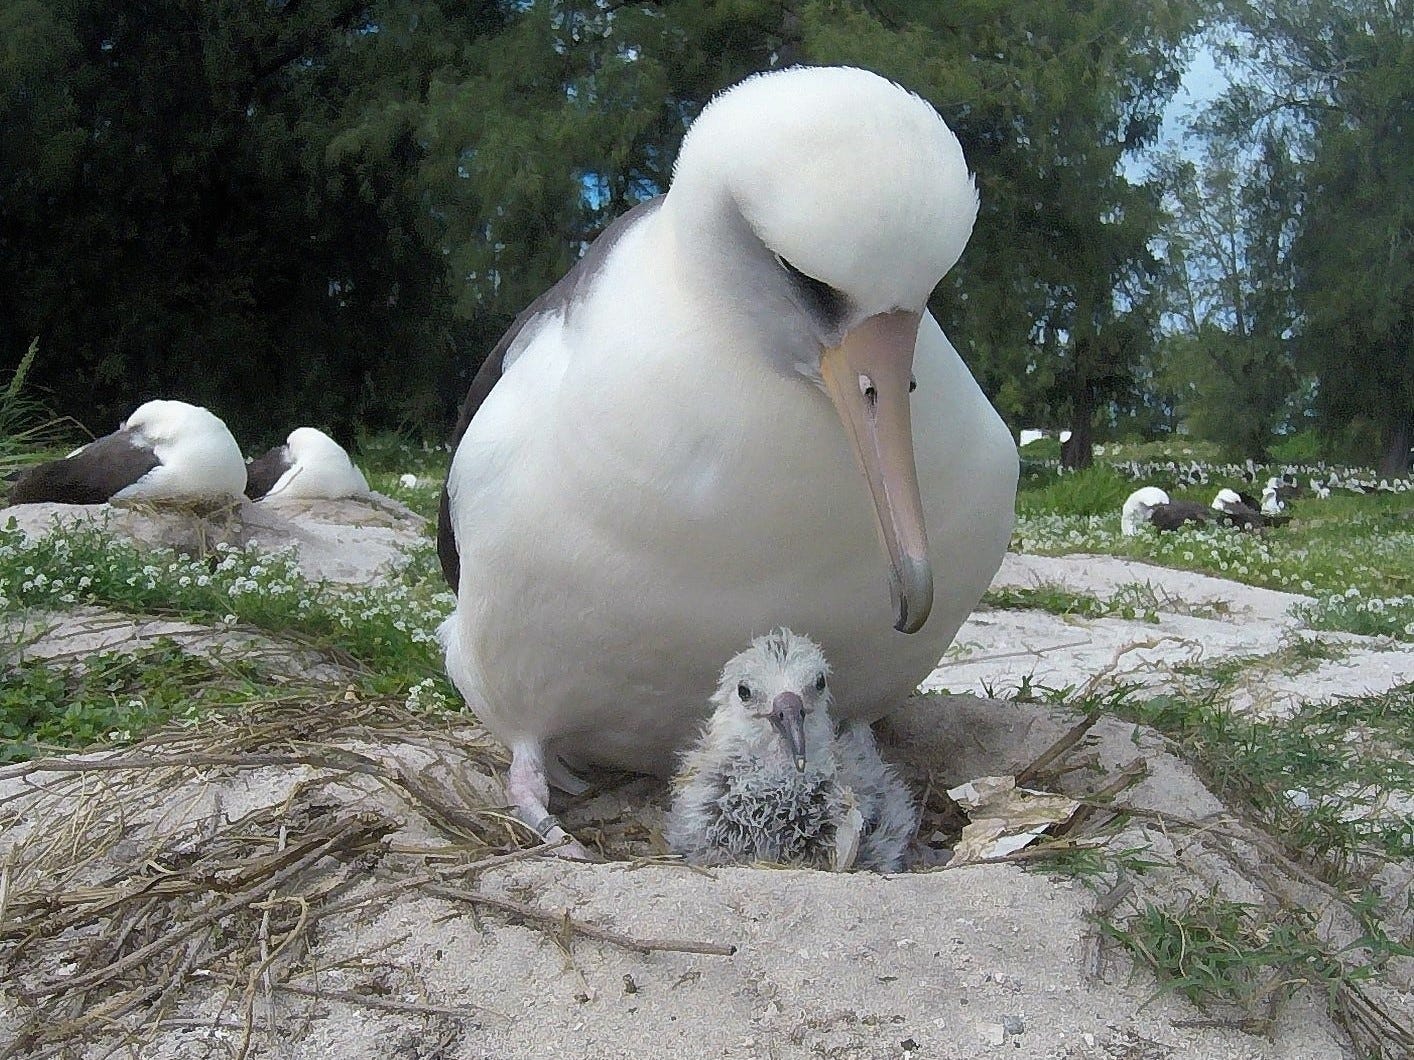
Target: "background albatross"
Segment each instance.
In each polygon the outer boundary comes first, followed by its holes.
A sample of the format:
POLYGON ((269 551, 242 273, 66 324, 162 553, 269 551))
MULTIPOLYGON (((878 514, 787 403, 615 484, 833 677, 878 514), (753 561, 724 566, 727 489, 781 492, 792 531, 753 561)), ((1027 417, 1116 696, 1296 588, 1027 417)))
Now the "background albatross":
POLYGON ((290 433, 284 445, 273 447, 247 466, 246 496, 255 501, 267 499, 336 499, 367 496, 369 489, 366 479, 340 445, 325 433, 313 427, 298 427, 290 433))
POLYGON ((10 504, 49 502, 96 505, 112 500, 176 505, 191 504, 232 504, 240 498, 246 484, 246 467, 238 445, 223 421, 207 409, 177 400, 152 400, 138 407, 115 431, 84 446, 64 458, 37 465, 20 477, 10 495, 10 504))
POLYGON ((935 664, 996 571, 1010 536, 1018 466, 1013 439, 926 308, 927 297, 962 252, 976 216, 976 193, 957 140, 928 103, 875 74, 849 68, 795 68, 751 78, 714 99, 687 133, 668 194, 634 209, 603 234, 573 270, 522 313, 470 386, 439 520, 439 553, 459 603, 441 630, 449 675, 487 727, 513 750, 507 793, 521 817, 552 839, 562 836, 546 812, 547 779, 572 790, 573 780, 559 764, 595 763, 666 774, 701 722, 721 662, 745 639, 782 624, 810 634, 833 660, 835 708, 839 717, 874 719, 896 708, 935 664))

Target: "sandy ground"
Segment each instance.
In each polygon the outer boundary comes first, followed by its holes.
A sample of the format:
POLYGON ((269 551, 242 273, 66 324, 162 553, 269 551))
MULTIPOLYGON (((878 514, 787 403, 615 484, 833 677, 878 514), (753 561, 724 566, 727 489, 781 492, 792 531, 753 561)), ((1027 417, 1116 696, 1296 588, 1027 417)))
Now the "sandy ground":
POLYGON ((1080 688, 1097 679, 1176 690, 1195 687, 1203 667, 1241 658, 1246 664, 1224 696, 1237 709, 1281 716, 1307 700, 1378 692, 1414 680, 1414 647, 1385 639, 1306 630, 1289 609, 1309 598, 1103 555, 1052 557, 1008 554, 993 586, 999 587, 1058 585, 1107 599, 1126 586, 1146 585, 1159 603, 1156 622, 1109 618, 1089 619, 1029 610, 979 610, 964 624, 942 664, 924 683, 923 689, 1002 694, 1014 692, 1023 680, 1052 689, 1080 688), (1304 665, 1282 653, 1297 638, 1317 639, 1338 647, 1341 657, 1304 665))
MULTIPOLYGON (((1082 881, 1008 863, 882 876, 757 868, 700 871, 649 859, 586 866, 538 857, 484 870, 472 879, 477 889, 640 939, 694 939, 735 946, 732 956, 674 952, 637 953, 607 942, 545 932, 506 915, 412 890, 322 920, 308 952, 280 974, 323 997, 261 991, 253 1008, 249 1056, 341 1060, 468 1060, 485 1057, 969 1058, 973 1057, 1243 1060, 1343 1060, 1357 1055, 1317 995, 1300 990, 1262 1037, 1218 1025, 1135 968, 1114 943, 1102 946, 1091 915, 1098 901, 1116 898, 1115 916, 1211 893, 1259 905, 1286 901, 1317 912, 1328 938, 1353 942, 1359 928, 1266 841, 1233 818, 1164 738, 1141 728, 1103 717, 1084 746, 1091 763, 1055 781, 1065 790, 1087 793, 1141 760, 1147 772, 1123 797, 1142 814, 1109 841, 1115 849, 1145 849, 1158 863, 1124 890, 1112 876, 1082 881)), ((1277 657, 1298 627, 1286 612, 1295 597, 1105 557, 1008 557, 998 584, 1056 582, 1101 596, 1132 582, 1149 582, 1168 603, 1157 622, 1066 619, 1038 612, 982 611, 972 617, 922 694, 880 727, 884 745, 919 790, 1018 770, 1056 740, 1077 718, 1064 708, 987 699, 1021 681, 1080 688, 1098 677, 1156 685, 1193 678, 1178 667, 1239 656, 1277 657)), ((85 824, 90 790, 61 776, 0 780, 0 913, 0 1053, 35 1026, 30 990, 73 974, 72 953, 83 937, 5 943, 4 884, 16 895, 45 837, 85 824)), ((299 799, 322 774, 315 768, 195 769, 177 795, 156 793, 122 823, 122 848, 160 840, 175 818, 215 821, 299 799)), ((166 1060, 238 1055, 242 983, 207 979, 172 998, 163 1029, 125 1052, 98 1032, 71 1056, 131 1055, 166 1060)), ((328 814, 384 814, 395 829, 379 851, 353 864, 355 897, 426 867, 405 851, 412 845, 454 844, 456 838, 388 784, 341 776, 317 789, 328 814)), ((1298 675, 1259 665, 1260 686, 1241 692, 1247 709, 1283 712, 1304 695, 1367 691, 1414 679, 1414 652, 1378 641, 1324 634, 1342 642, 1348 654, 1298 675)), ((664 800, 661 787, 639 781, 561 812, 574 829, 630 816, 644 837, 632 853, 652 855, 664 800)), ((426 755, 432 737, 420 733, 405 747, 373 742, 359 729, 343 736, 342 744, 430 778, 456 753, 426 755)), ((1414 1025, 1410 961, 1388 968, 1371 988, 1399 1019, 1414 1025)), ((494 804, 495 777, 466 776, 468 790, 494 804)), ((1409 873, 1395 869, 1383 881, 1390 891, 1408 890, 1409 873)), ((346 559, 355 544, 345 535, 332 550, 346 559)))
MULTIPOLYGON (((733 956, 668 952, 643 955, 582 937, 563 948, 539 930, 415 893, 321 922, 314 949, 290 974, 297 985, 441 1010, 424 1014, 378 1011, 365 1005, 280 994, 256 1008, 252 1056, 316 1058, 633 1057, 1061 1057, 1338 1058, 1351 1055, 1317 999, 1301 995, 1283 1010, 1268 1039, 1193 1023, 1204 1016, 1157 987, 1111 946, 1102 949, 1088 916, 1098 892, 1076 880, 1001 863, 892 876, 749 868, 697 872, 678 865, 623 863, 584 866, 539 858, 487 871, 478 877, 478 889, 639 938, 697 940, 735 946, 733 956)), ((1143 757, 1149 775, 1128 794, 1131 804, 1210 823, 1215 833, 1186 835, 1184 852, 1144 884, 1143 899, 1216 890, 1236 901, 1261 901, 1242 863, 1257 856, 1240 829, 1225 831, 1223 808, 1161 738, 1106 720, 1090 743, 1101 774, 1143 757)), ((887 726, 886 738, 913 777, 931 772, 939 784, 1014 769, 1046 748, 1075 718, 1063 709, 937 695, 917 698, 887 726)), ((312 772, 264 769, 199 780, 128 822, 121 845, 135 845, 178 810, 197 821, 215 804, 232 817, 291 798, 312 772)), ((162 1059, 227 1055, 240 1036, 239 991, 216 985, 187 990, 166 1028, 135 1055, 162 1059)), ((63 944, 12 955, 12 976, 0 990, 0 1041, 23 1026, 18 991, 74 973, 63 944)), ((0 849, 62 826, 76 808, 14 780, 0 785, 0 808, 21 813, 0 849)), ((426 842, 437 830, 378 785, 350 783, 319 790, 348 814, 380 808, 400 821, 391 842, 426 842)), ((1173 842, 1156 828, 1131 826, 1120 841, 1174 853, 1173 842)), ((396 854, 369 862, 366 894, 396 866, 396 854)), ((414 750, 384 747, 381 752, 430 769, 414 750)), ((661 811, 661 792, 651 792, 649 818, 661 811)), ((74 1055, 106 1056, 108 1042, 74 1055)), ((1295 898, 1311 899, 1288 877, 1295 898)))

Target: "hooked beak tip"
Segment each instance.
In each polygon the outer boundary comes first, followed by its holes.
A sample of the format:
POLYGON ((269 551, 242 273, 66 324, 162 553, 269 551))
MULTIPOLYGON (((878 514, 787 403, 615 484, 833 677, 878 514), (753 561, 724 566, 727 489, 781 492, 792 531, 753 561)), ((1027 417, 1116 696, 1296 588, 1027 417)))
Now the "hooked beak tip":
POLYGON ((931 565, 925 557, 906 556, 892 574, 891 585, 896 622, 895 627, 898 631, 909 634, 918 632, 926 622, 931 611, 933 600, 933 583, 931 565))
POLYGON ((784 742, 792 760, 799 772, 804 772, 806 761, 806 744, 804 726, 804 702, 797 693, 786 691, 776 696, 770 720, 784 742))

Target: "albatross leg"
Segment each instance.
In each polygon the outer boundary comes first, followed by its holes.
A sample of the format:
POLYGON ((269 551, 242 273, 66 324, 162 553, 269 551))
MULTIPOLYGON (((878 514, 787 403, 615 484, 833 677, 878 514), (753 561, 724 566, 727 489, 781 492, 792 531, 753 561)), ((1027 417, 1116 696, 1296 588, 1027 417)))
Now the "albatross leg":
POLYGON ((575 860, 598 861, 586 848, 566 832, 547 807, 549 796, 549 781, 541 745, 533 740, 512 743, 512 758, 506 788, 506 795, 518 818, 549 843, 563 843, 554 850, 557 855, 575 860))

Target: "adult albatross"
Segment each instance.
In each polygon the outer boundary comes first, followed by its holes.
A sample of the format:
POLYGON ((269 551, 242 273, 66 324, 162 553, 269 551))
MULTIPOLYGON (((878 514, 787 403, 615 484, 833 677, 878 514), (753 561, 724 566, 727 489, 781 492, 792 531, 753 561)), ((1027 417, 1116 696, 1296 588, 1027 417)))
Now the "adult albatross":
POLYGON ((507 794, 519 815, 549 839, 564 838, 545 808, 549 780, 572 791, 575 779, 560 767, 594 763, 666 775, 700 725, 721 664, 744 639, 782 624, 809 633, 833 660, 836 716, 874 719, 896 708, 932 669, 995 573, 1010 538, 1018 464, 1014 440, 925 306, 930 293, 961 254, 977 214, 976 193, 957 140, 928 103, 877 75, 851 68, 797 68, 753 77, 715 98, 687 132, 667 195, 632 210, 602 234, 576 267, 520 315, 470 386, 439 518, 439 551, 458 606, 440 630, 450 677, 486 726, 513 751, 507 794))
POLYGON ((153 400, 140 405, 115 431, 84 446, 64 458, 36 465, 17 480, 9 498, 11 504, 46 502, 98 504, 112 500, 171 505, 233 504, 241 497, 246 483, 246 468, 240 449, 223 420, 203 407, 176 400, 153 400))
POLYGON ((368 496, 369 489, 365 476, 352 462, 347 452, 335 440, 315 427, 298 427, 290 433, 284 445, 274 447, 248 465, 245 493, 252 501, 283 499, 337 499, 368 496))

